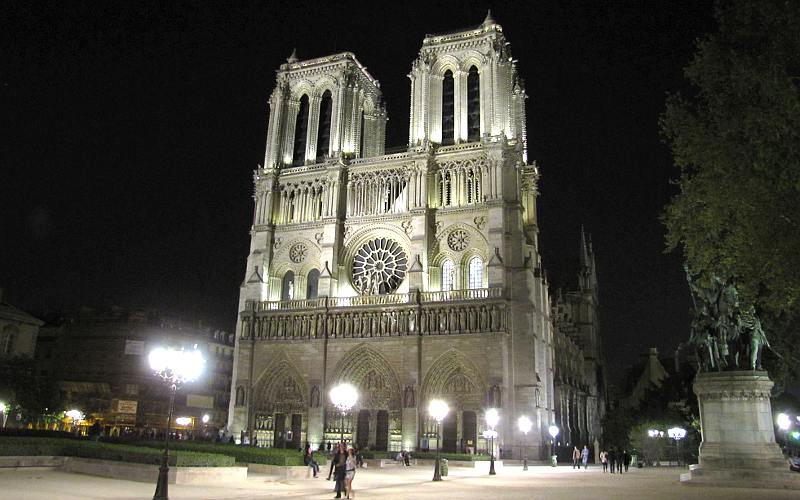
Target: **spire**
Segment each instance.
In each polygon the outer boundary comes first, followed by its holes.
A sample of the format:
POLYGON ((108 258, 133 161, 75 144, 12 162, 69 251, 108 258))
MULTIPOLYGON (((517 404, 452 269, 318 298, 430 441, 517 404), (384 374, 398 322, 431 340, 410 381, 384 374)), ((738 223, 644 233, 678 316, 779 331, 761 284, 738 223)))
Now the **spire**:
POLYGON ((581 225, 581 230, 580 253, 579 257, 580 261, 580 265, 581 269, 589 267, 589 252, 588 252, 584 227, 585 226, 581 225))
POLYGON ((496 22, 492 16, 491 14, 491 10, 489 9, 487 13, 486 17, 481 25, 483 27, 488 27, 488 26, 496 24, 496 22))
POLYGON ((296 48, 294 48, 293 51, 287 60, 288 63, 294 63, 298 61, 299 60, 297 56, 296 48))

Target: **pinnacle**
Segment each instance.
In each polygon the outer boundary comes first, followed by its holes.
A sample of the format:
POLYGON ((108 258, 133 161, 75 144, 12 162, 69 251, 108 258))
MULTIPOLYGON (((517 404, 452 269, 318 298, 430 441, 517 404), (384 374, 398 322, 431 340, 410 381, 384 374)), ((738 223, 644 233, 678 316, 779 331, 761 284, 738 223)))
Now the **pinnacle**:
POLYGON ((294 48, 291 54, 287 60, 288 63, 294 63, 298 61, 297 53, 296 48, 294 48))

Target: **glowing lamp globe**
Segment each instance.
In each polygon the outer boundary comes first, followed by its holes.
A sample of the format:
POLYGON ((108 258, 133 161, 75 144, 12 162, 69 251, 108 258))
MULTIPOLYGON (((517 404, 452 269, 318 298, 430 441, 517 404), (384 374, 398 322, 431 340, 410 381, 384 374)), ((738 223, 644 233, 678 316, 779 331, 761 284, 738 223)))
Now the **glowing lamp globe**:
POLYGON ((202 422, 205 424, 209 423, 210 417, 208 414, 204 414, 202 417, 202 422))
POLYGON ((332 403, 340 411, 345 412, 351 409, 357 403, 358 397, 358 393, 355 387, 347 383, 343 383, 332 388, 329 394, 332 403))
POLYGON ((667 433, 669 437, 675 440, 679 440, 684 438, 686 435, 686 430, 682 428, 677 427, 673 427, 673 428, 668 429, 667 433))
POLYGON ((530 431, 532 427, 532 423, 530 419, 526 416, 520 416, 517 422, 520 431, 527 435, 530 431))
POLYGON ((82 412, 76 409, 75 409, 65 412, 66 416, 72 419, 73 422, 78 422, 84 419, 84 416, 82 412))
POLYGON ((551 425, 548 430, 549 433, 553 439, 555 439, 559 433, 560 431, 557 425, 551 425))
POLYGON ((435 399, 430 401, 428 409, 430 416, 439 423, 441 423, 449 412, 449 407, 445 401, 439 399, 435 399))
POLYGON ((776 421, 779 428, 784 431, 788 430, 791 425, 791 421, 788 415, 784 413, 780 413, 777 417, 776 421))
POLYGON ((491 408, 486 411, 485 417, 487 425, 492 429, 497 426, 500 418, 499 415, 498 410, 494 408, 491 408))

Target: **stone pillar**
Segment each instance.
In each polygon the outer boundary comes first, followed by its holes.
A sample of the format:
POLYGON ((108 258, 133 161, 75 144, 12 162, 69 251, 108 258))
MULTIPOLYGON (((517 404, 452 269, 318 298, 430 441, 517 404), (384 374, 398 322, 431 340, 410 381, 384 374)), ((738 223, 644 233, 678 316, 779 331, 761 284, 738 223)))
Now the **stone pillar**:
POLYGON ((722 372, 698 373, 693 388, 698 398, 700 413, 702 440, 699 450, 699 464, 690 466, 690 472, 681 475, 681 483, 728 487, 783 488, 800 489, 800 475, 790 472, 780 449, 775 440, 770 399, 770 393, 773 383, 764 371, 732 371, 722 372))

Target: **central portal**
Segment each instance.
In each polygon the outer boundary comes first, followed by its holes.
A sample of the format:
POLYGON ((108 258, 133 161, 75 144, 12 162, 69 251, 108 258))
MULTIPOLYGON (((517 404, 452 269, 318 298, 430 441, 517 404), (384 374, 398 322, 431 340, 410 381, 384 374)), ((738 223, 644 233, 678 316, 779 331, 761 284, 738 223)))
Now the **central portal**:
POLYGON ((357 421, 356 446, 360 449, 368 448, 377 451, 388 451, 389 418, 389 414, 387 410, 379 410, 361 409, 357 415, 357 421), (374 429, 374 433, 370 432, 374 429))

